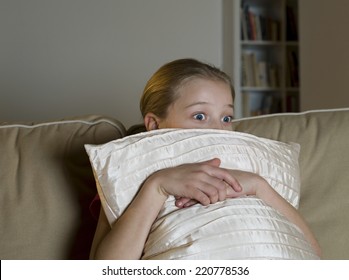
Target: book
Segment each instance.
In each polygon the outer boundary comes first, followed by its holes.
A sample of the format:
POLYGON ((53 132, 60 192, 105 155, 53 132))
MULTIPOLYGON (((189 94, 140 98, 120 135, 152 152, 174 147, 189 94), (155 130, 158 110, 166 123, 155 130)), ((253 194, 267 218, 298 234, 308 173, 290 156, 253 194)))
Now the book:
POLYGON ((298 64, 298 54, 293 50, 289 50, 287 54, 288 60, 288 67, 290 86, 293 87, 299 87, 299 83, 298 64))
POLYGON ((247 86, 248 84, 248 71, 247 66, 248 68, 247 61, 247 53, 243 52, 241 56, 241 85, 243 86, 247 86))
POLYGON ((249 23, 251 27, 251 35, 249 39, 252 40, 257 40, 257 29, 255 19, 255 14, 253 12, 249 11, 248 10, 249 22, 249 23))
POLYGON ((247 4, 243 4, 242 8, 241 17, 241 24, 244 29, 243 32, 242 37, 243 35, 243 40, 252 40, 252 29, 249 12, 249 7, 247 4))
POLYGON ((294 8, 288 5, 286 7, 286 39, 289 41, 297 41, 298 39, 298 33, 297 22, 294 11, 294 8))
POLYGON ((258 64, 258 86, 261 87, 269 87, 270 85, 269 86, 268 69, 268 65, 266 61, 259 61, 258 64))
POLYGON ((279 87, 280 84, 279 79, 279 73, 277 65, 271 64, 269 64, 268 69, 269 86, 273 88, 275 88, 279 87))
POLYGON ((281 101, 280 97, 270 92, 250 91, 242 91, 243 111, 243 116, 246 117, 256 116, 264 114, 270 114, 277 113, 282 111, 281 105, 281 101))
POLYGON ((241 40, 248 40, 249 38, 248 32, 248 28, 245 15, 245 12, 243 8, 241 8, 240 11, 241 30, 241 40))
POLYGON ((286 102, 286 112, 299 112, 299 101, 298 96, 292 95, 287 95, 286 102))
POLYGON ((241 58, 242 64, 241 73, 242 81, 242 85, 246 87, 255 87, 256 85, 257 70, 256 67, 257 64, 256 57, 255 53, 251 51, 244 51, 242 54, 242 60, 241 58))
POLYGON ((255 92, 251 91, 252 92, 244 92, 242 93, 243 99, 243 113, 244 117, 256 116, 262 114, 262 110, 263 98, 264 98, 263 94, 259 92, 255 92))
POLYGON ((281 24, 279 20, 270 17, 254 11, 251 11, 250 6, 243 1, 240 11, 241 31, 241 40, 265 40, 276 41, 280 40, 281 36, 280 34, 281 30, 281 24))

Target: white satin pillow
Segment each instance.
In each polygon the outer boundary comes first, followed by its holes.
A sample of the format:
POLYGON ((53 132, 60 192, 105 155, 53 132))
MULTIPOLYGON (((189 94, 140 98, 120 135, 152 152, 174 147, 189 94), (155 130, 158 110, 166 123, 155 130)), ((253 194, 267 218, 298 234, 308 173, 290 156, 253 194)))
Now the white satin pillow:
MULTIPOLYGON (((162 129, 138 134, 113 141, 103 145, 85 145, 94 171, 99 195, 109 223, 113 224, 130 203, 144 180, 151 174, 158 170, 186 163, 199 162, 217 157, 221 159, 221 167, 255 172, 265 178, 273 188, 295 207, 299 206, 300 182, 298 161, 299 145, 294 143, 287 144, 238 132, 202 129, 162 129)), ((174 204, 174 197, 169 197, 152 228, 144 250, 143 258, 148 259, 239 259, 254 258, 293 259, 316 258, 310 246, 304 239, 303 235, 295 225, 289 223, 284 217, 255 197, 248 197, 228 200, 204 207, 199 204, 185 209, 177 209, 174 204)))

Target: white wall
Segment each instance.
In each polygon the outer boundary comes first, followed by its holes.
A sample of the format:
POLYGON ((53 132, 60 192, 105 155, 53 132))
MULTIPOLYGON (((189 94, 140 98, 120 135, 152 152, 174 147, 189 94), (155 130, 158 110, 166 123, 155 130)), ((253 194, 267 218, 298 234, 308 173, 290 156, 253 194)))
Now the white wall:
POLYGON ((345 0, 313 0, 299 1, 300 9, 300 37, 301 45, 300 49, 301 69, 301 110, 349 107, 349 34, 348 30, 349 22, 349 1, 345 0))
POLYGON ((40 0, 0 0, 0 121, 38 121, 87 114, 105 114, 121 120, 127 127, 141 121, 138 102, 145 83, 152 73, 164 63, 170 60, 183 57, 193 57, 207 61, 221 67, 223 59, 222 18, 222 2, 209 0, 40 0))

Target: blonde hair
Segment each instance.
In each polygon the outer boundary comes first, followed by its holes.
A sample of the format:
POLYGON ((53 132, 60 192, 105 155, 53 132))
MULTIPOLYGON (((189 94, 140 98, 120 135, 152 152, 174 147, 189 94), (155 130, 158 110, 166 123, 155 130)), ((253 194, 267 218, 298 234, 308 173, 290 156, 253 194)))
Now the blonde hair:
POLYGON ((189 81, 196 78, 201 78, 224 82, 230 86, 233 99, 234 101, 235 93, 230 77, 224 72, 212 65, 207 64, 194 59, 179 59, 168 63, 159 68, 152 76, 147 83, 144 89, 140 102, 140 109, 143 117, 150 112, 161 118, 165 118, 167 115, 168 107, 176 101, 179 96, 179 88, 189 81))

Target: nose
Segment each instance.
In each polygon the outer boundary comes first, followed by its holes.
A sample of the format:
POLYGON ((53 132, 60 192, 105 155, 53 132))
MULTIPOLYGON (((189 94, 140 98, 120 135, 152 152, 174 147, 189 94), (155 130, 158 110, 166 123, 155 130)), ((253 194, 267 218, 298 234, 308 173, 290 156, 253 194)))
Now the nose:
POLYGON ((209 126, 210 129, 222 129, 224 128, 222 123, 221 120, 215 120, 211 122, 209 126))

